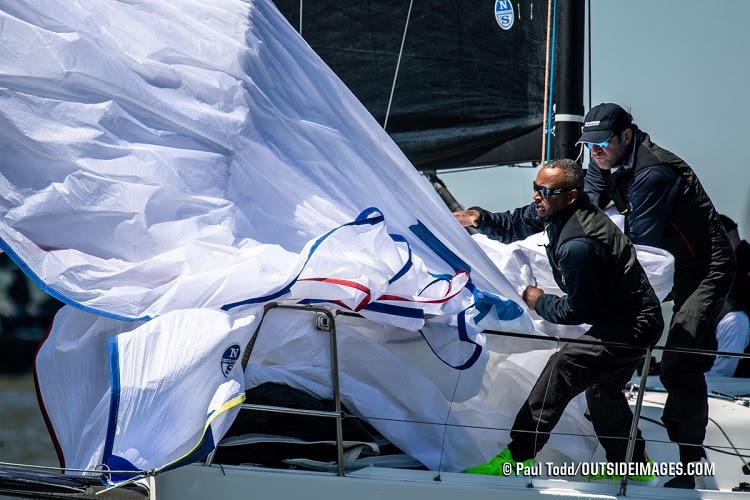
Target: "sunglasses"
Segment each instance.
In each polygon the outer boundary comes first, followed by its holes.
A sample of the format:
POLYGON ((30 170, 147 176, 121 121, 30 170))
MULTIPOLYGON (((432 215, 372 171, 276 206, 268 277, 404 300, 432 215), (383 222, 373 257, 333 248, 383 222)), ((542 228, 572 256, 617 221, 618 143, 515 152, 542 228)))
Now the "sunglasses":
POLYGON ((533 191, 539 194, 542 198, 546 199, 556 195, 560 194, 576 189, 571 187, 567 188, 552 188, 540 186, 533 181, 533 191))
POLYGON ((609 144, 611 140, 614 136, 614 134, 611 135, 611 136, 604 141, 597 143, 584 142, 585 146, 589 149, 591 149, 595 146, 597 146, 601 148, 606 148, 609 144))

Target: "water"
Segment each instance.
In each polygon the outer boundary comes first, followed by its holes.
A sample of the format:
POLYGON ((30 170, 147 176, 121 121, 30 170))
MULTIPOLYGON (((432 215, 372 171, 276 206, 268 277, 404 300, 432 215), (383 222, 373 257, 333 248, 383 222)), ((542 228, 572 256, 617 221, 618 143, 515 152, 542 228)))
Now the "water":
POLYGON ((23 463, 28 464, 54 466, 59 465, 56 456, 53 446, 42 417, 36 398, 33 379, 30 373, 16 376, 0 375, 0 462, 23 463))

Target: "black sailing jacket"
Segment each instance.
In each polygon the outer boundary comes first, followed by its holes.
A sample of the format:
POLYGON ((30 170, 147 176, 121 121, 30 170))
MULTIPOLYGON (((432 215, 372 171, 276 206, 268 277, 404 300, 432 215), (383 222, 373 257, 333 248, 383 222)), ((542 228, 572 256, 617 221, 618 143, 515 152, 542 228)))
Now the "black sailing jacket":
POLYGON ((599 168, 594 160, 590 161, 584 189, 594 203, 603 208, 612 200, 626 219, 626 233, 634 243, 653 246, 669 251, 675 258, 674 296, 675 304, 680 309, 687 300, 692 311, 720 310, 731 285, 734 268, 734 256, 713 204, 692 169, 679 157, 653 143, 648 134, 636 129, 628 162, 612 174, 599 168))
POLYGON ((636 259, 634 247, 616 225, 583 194, 578 200, 566 210, 547 220, 540 219, 533 204, 508 212, 492 213, 477 207, 481 214, 478 227, 479 231, 504 243, 509 243, 545 230, 549 240, 546 250, 557 285, 567 294, 561 297, 546 293, 537 301, 535 311, 546 320, 561 324, 591 324, 593 328, 589 333, 602 339, 619 341, 640 345, 653 345, 659 338, 663 325, 659 303, 643 269, 636 259))

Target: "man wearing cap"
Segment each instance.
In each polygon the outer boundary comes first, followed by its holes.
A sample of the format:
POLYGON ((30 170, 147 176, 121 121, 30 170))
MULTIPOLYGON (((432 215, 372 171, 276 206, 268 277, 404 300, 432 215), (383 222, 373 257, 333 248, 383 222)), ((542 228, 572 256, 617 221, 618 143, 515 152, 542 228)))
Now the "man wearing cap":
MULTIPOLYGON (((666 347, 716 349, 715 327, 726 297, 731 287, 734 269, 734 259, 728 239, 713 205, 694 172, 682 159, 653 143, 648 135, 635 125, 630 114, 617 104, 605 103, 594 107, 586 115, 579 142, 590 148, 590 161, 584 189, 594 203, 603 208, 612 202, 625 217, 625 231, 634 243, 658 247, 668 251, 676 258, 673 292, 674 314, 666 343, 666 347)), ((686 464, 706 457, 702 446, 708 419, 707 389, 704 374, 713 364, 713 356, 683 354, 666 351, 663 356, 661 366, 661 381, 669 392, 662 418, 671 441, 679 443, 680 461, 686 464)), ((678 476, 667 482, 668 487, 695 488, 695 478, 691 476, 678 476)))
MULTIPOLYGON (((534 286, 527 287, 523 294, 524 301, 544 319, 557 324, 590 324, 591 328, 581 338, 593 344, 567 343, 550 358, 516 417, 508 447, 488 462, 468 469, 467 473, 507 475, 504 464, 528 463, 544 445, 569 402, 578 394, 585 391, 592 423, 610 462, 624 462, 633 417, 622 390, 645 353, 643 347, 654 345, 661 335, 663 324, 659 302, 635 254, 634 247, 612 221, 582 193, 583 175, 581 167, 572 160, 555 160, 547 163, 540 169, 533 187, 532 204, 510 212, 492 213, 477 207, 453 213, 464 227, 472 226, 492 238, 508 244, 544 230, 549 240, 546 249, 555 280, 566 295, 557 297, 534 286), (601 340, 620 343, 619 346, 594 343, 601 340)), ((638 433, 633 457, 635 462, 647 463, 645 444, 638 433)), ((655 476, 650 474, 630 478, 642 482, 654 482, 655 476)))

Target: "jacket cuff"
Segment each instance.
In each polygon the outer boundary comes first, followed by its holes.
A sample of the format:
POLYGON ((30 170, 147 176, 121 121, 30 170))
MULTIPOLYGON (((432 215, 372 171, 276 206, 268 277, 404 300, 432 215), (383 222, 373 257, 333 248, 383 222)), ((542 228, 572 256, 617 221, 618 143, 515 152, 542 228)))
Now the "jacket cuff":
POLYGON ((469 210, 476 210, 478 211, 480 215, 475 227, 479 228, 480 227, 482 226, 485 220, 485 214, 486 210, 478 206, 473 206, 466 209, 469 210))

